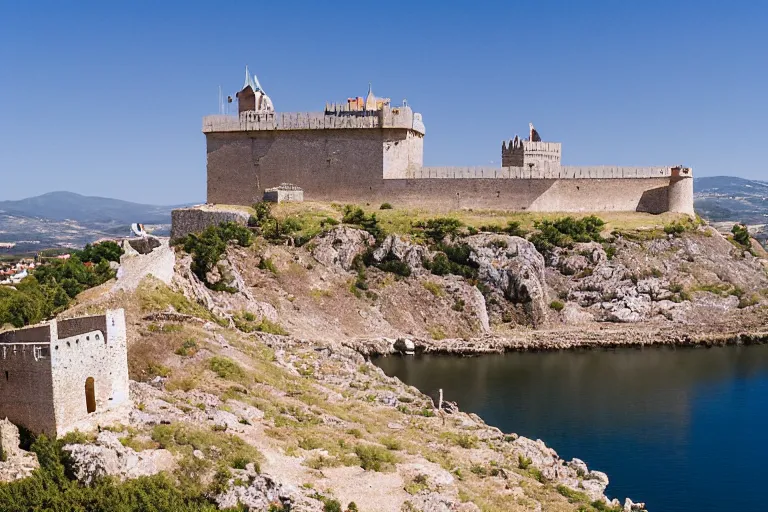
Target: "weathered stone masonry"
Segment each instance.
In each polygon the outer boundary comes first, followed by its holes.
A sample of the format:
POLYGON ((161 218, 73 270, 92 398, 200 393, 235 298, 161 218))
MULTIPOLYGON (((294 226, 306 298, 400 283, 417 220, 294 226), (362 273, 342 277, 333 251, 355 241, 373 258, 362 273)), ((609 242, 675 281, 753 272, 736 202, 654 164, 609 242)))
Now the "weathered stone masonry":
POLYGON ((123 309, 109 311, 103 315, 52 321, 44 325, 0 333, 0 415, 36 433, 62 435, 95 412, 99 412, 116 407, 128 401, 129 395, 125 321, 123 309))
MULTIPOLYGON (((367 99, 350 98, 347 105, 327 105, 323 112, 295 113, 276 113, 269 100, 266 108, 257 108, 246 102, 240 105, 238 116, 216 115, 203 118, 203 129, 207 143, 208 203, 250 205, 263 199, 266 190, 287 182, 302 188, 305 200, 349 202, 388 202, 402 206, 428 207, 445 210, 457 208, 488 208, 514 210, 575 212, 585 211, 637 211, 660 213, 668 211, 693 214, 691 169, 682 167, 577 167, 561 165, 562 147, 560 143, 543 141, 531 123, 529 139, 515 138, 501 145, 501 167, 423 167, 424 124, 421 116, 406 105, 391 106, 389 100, 374 97, 370 89, 367 99)), ((265 96, 258 83, 247 75, 242 96, 258 93, 265 96)))

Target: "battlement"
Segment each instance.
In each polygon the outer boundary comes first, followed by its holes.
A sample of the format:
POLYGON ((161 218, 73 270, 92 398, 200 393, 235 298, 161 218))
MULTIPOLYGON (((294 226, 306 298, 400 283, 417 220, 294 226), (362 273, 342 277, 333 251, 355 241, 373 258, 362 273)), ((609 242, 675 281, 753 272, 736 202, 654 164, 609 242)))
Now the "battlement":
POLYGON ((422 167, 416 170, 406 178, 413 179, 431 179, 435 178, 454 179, 516 179, 520 180, 539 179, 567 180, 578 179, 637 179, 683 177, 690 176, 690 169, 681 167, 626 167, 604 166, 562 166, 543 162, 532 165, 520 167, 513 166, 503 167, 479 166, 469 167, 422 167))
POLYGON ((415 113, 407 106, 394 107, 386 106, 376 111, 360 111, 326 106, 325 112, 310 112, 284 113, 257 111, 243 111, 238 116, 224 115, 210 115, 203 118, 203 133, 296 130, 361 129, 407 129, 424 136, 425 130, 421 114, 415 113))
POLYGON ((509 141, 509 145, 506 141, 502 141, 502 149, 501 153, 502 167, 518 167, 529 166, 530 164, 543 163, 560 164, 562 155, 562 143, 522 140, 516 137, 509 141))

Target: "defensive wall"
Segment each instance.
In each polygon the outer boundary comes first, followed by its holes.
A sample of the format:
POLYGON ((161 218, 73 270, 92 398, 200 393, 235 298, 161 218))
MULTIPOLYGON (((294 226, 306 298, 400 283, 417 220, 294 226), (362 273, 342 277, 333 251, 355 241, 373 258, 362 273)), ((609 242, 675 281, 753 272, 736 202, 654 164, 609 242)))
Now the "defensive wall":
POLYGON ((577 167, 541 162, 521 167, 422 167, 423 139, 420 132, 405 128, 286 129, 236 130, 220 131, 210 123, 205 131, 207 141, 208 203, 250 205, 262 199, 266 189, 290 182, 304 189, 304 200, 347 202, 387 202, 403 206, 428 207, 439 210, 459 208, 483 208, 538 211, 584 212, 589 211, 638 211, 656 213, 671 211, 693 215, 693 185, 687 169, 678 177, 673 167, 617 167, 607 166, 577 167))
POLYGON ((128 401, 129 391, 125 321, 123 309, 108 311, 103 315, 51 321, 46 324, 0 333, 0 416, 6 417, 15 424, 24 426, 32 432, 57 436, 63 434, 92 413, 114 408, 128 401))
MULTIPOLYGON (((216 226, 224 222, 234 222, 242 225, 246 225, 249 217, 247 213, 229 209, 225 210, 209 205, 203 205, 194 207, 176 209, 172 211, 172 223, 170 237, 172 241, 192 233, 198 233, 204 231, 208 226, 212 225, 216 226)), ((253 202, 246 204, 251 205, 253 202)))

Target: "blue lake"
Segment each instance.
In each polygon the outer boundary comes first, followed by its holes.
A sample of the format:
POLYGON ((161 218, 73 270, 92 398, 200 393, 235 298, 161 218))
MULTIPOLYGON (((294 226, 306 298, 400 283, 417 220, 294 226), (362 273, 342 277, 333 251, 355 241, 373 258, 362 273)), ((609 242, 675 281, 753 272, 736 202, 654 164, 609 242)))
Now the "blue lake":
POLYGON ((565 459, 580 458, 591 468, 606 472, 611 482, 607 490, 608 496, 644 501, 651 512, 755 512, 768 510, 765 486, 768 449, 768 345, 709 348, 659 348, 520 353, 471 357, 431 356, 377 358, 374 362, 386 372, 436 398, 441 387, 447 400, 456 401, 463 410, 479 414, 488 423, 505 431, 543 440, 565 459))

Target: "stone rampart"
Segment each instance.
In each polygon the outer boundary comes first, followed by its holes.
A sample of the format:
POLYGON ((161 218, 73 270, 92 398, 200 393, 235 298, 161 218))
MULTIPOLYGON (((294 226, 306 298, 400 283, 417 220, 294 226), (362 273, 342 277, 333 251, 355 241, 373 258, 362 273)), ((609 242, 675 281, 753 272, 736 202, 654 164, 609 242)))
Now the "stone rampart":
POLYGON ((673 172, 671 167, 625 167, 603 166, 564 166, 542 163, 533 166, 513 167, 497 167, 485 166, 463 167, 423 167, 413 172, 412 178, 443 178, 454 179, 459 178, 476 179, 624 179, 671 177, 673 172))
POLYGON ((315 112, 300 112, 296 113, 247 111, 236 116, 226 115, 212 115, 203 117, 203 133, 251 131, 325 130, 362 129, 401 129, 412 130, 423 135, 425 130, 421 116, 407 107, 386 107, 379 111, 315 112))
MULTIPOLYGON (((203 231, 210 226, 217 226, 223 222, 234 222, 242 225, 246 225, 249 217, 247 213, 239 210, 207 205, 202 205, 194 207, 178 209, 172 210, 172 224, 170 236, 171 241, 181 238, 191 233, 198 233, 203 231)), ((252 200, 242 203, 250 206, 262 198, 255 196, 252 200)))

